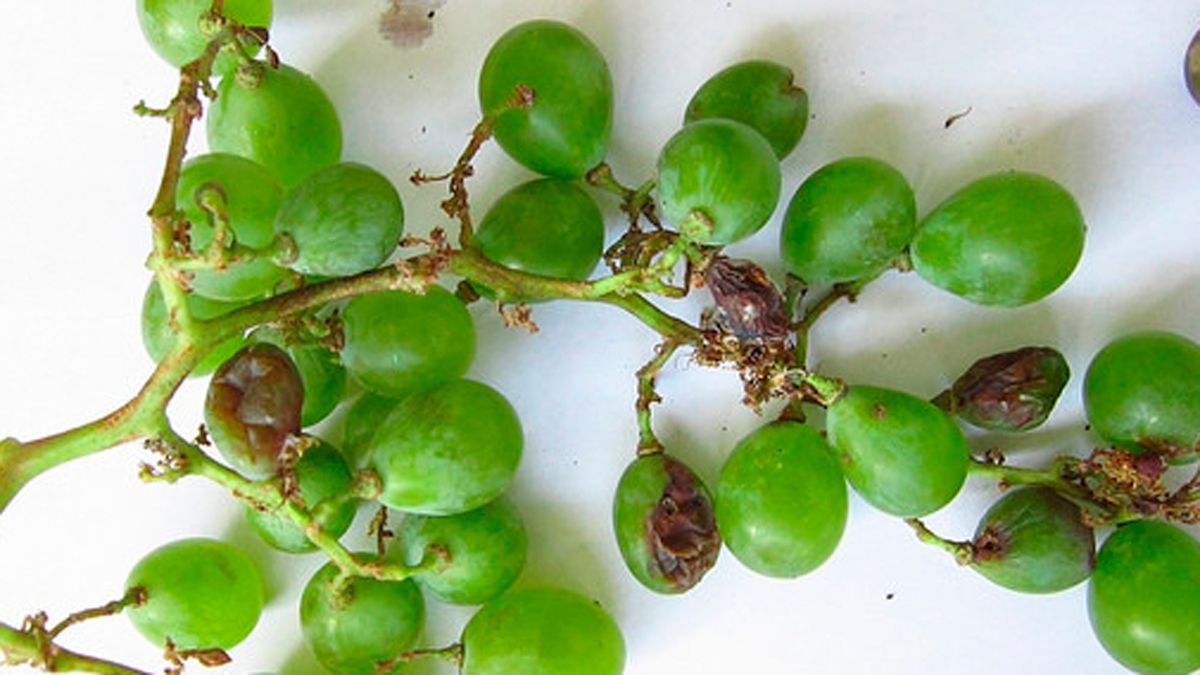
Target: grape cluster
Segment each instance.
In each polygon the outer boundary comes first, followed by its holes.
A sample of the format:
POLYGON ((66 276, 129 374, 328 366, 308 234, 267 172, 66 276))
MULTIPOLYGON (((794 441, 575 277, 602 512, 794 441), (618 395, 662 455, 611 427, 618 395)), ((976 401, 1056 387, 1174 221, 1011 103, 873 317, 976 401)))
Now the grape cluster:
MULTIPOLYGON (((303 589, 298 618, 312 653, 332 673, 399 673, 414 657, 448 655, 465 674, 610 675, 625 669, 625 642, 615 621, 601 605, 569 589, 513 587, 522 572, 529 543, 517 501, 506 493, 524 453, 519 412, 492 386, 466 378, 478 348, 468 302, 495 300, 507 322, 530 325, 526 304, 562 297, 611 302, 659 329, 665 343, 638 375, 639 443, 612 494, 612 530, 630 576, 655 594, 688 593, 719 562, 722 548, 755 573, 786 580, 809 574, 831 557, 845 532, 851 492, 1001 587, 1024 593, 1055 593, 1088 581, 1088 611, 1095 634, 1114 659, 1139 673, 1200 670, 1200 542, 1172 523, 1200 522, 1200 475, 1170 490, 1163 476, 1200 458, 1200 345, 1179 334, 1140 331, 1114 340, 1094 357, 1083 380, 1084 404, 1099 447, 1087 458, 1064 457, 1044 471, 1005 466, 1001 457, 973 457, 963 425, 1004 433, 1025 432, 1045 422, 1070 376, 1065 358, 1050 347, 1029 347, 981 358, 935 398, 815 373, 807 361, 806 333, 827 306, 891 270, 913 271, 929 284, 981 305, 1013 307, 1041 300, 1067 281, 1082 255, 1086 226, 1074 196, 1048 176, 1013 171, 978 177, 921 216, 913 191, 902 172, 873 156, 837 158, 811 174, 789 198, 779 236, 779 254, 789 282, 783 292, 757 263, 726 257, 722 248, 761 231, 784 196, 779 163, 797 147, 809 121, 809 99, 785 65, 759 60, 736 63, 703 82, 659 155, 654 178, 636 189, 617 184, 605 162, 612 125, 613 80, 603 55, 583 33, 558 21, 536 20, 513 27, 493 45, 481 67, 478 94, 482 119, 463 158, 446 177, 452 195, 442 206, 462 226, 458 249, 438 229, 426 239, 405 236, 405 209, 391 179, 367 165, 343 159, 338 112, 314 78, 282 62, 266 43, 270 0, 138 0, 139 21, 154 50, 195 78, 219 77, 206 112, 208 152, 179 165, 142 309, 143 344, 162 370, 183 359, 190 375, 210 374, 201 435, 194 444, 161 432, 149 445, 167 458, 150 478, 202 474, 234 489, 253 531, 279 552, 329 556, 303 589), (711 488, 681 450, 659 443, 650 416, 656 370, 685 345, 700 363, 737 369, 752 407, 783 399, 783 413, 734 445, 711 488), (465 197, 471 156, 490 137, 522 166, 542 175, 501 195, 475 226, 465 197), (953 501, 972 472, 1016 486, 987 510, 968 541, 942 539, 919 521, 953 501), (420 648, 427 600, 479 607, 451 648, 420 648), (679 297, 703 286, 714 301, 697 328, 661 314, 641 293, 679 297), (606 251, 604 214, 583 182, 618 194, 630 225, 606 251), (363 502, 375 506, 376 551, 349 551, 340 543, 363 502), (344 403, 344 429, 335 445, 321 426, 344 403), (429 253, 395 262, 399 248, 427 245, 429 253), (453 292, 437 282, 448 271, 463 278, 453 292), (813 303, 801 298, 817 287, 829 293, 813 303), (1117 527, 1097 548, 1097 529, 1117 527), (602 260, 612 274, 593 276, 602 260)), ((124 607, 136 629, 174 658, 216 663, 253 631, 265 601, 257 563, 226 542, 186 538, 149 552, 128 575, 124 607)))

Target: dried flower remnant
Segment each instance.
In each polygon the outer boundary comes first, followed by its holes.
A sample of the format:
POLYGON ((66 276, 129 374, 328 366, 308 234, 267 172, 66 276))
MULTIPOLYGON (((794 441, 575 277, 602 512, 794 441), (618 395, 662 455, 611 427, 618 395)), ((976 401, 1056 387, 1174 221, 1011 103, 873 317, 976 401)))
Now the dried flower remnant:
POLYGON ((956 414, 974 426, 996 431, 1025 431, 1041 425, 1051 412, 1069 377, 1069 368, 1064 357, 1056 350, 1046 347, 1027 347, 986 357, 975 362, 953 385, 933 401, 940 407, 956 414))
POLYGON ((705 279, 716 304, 715 320, 719 326, 742 340, 785 340, 790 331, 790 318, 782 295, 761 267, 749 260, 736 260, 720 256, 713 259, 706 272, 705 279))
POLYGON ((664 465, 668 479, 657 505, 648 515, 646 521, 646 539, 653 559, 662 577, 681 590, 693 587, 715 563, 721 544, 710 499, 698 485, 689 469, 675 459, 667 458, 664 465))
POLYGON ((398 48, 414 48, 419 46, 433 34, 433 21, 437 11, 445 4, 445 0, 390 0, 388 9, 384 11, 379 20, 379 29, 382 36, 398 48))

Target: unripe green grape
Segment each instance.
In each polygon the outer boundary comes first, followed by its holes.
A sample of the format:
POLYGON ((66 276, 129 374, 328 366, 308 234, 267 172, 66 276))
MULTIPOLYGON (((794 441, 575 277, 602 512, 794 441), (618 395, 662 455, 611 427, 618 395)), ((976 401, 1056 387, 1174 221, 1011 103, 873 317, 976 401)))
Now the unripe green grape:
POLYGON ((400 291, 390 291, 357 296, 346 305, 342 313, 345 344, 341 354, 343 362, 350 375, 371 391, 398 399, 410 392, 428 390, 462 376, 470 365, 475 349, 475 333, 472 319, 460 300, 442 287, 433 285, 422 295, 400 291))
POLYGON ((808 121, 808 98, 804 89, 794 85, 794 75, 790 68, 778 63, 764 60, 752 60, 731 65, 709 78, 697 91, 689 103, 684 117, 685 125, 703 119, 718 118, 731 119, 746 124, 761 134, 771 145, 778 159, 782 159, 792 152, 802 137, 808 121))
POLYGON ((618 675, 623 671, 625 658, 624 640, 616 623, 598 604, 574 592, 551 588, 532 588, 511 592, 486 605, 469 620, 462 634, 463 658, 460 675, 618 675))
POLYGON ((971 567, 999 586, 1026 593, 1053 593, 1072 587, 1087 579, 1094 565, 1095 545, 1093 529, 1083 524, 1080 507, 1050 489, 1042 486, 1012 490, 994 504, 980 521, 972 543, 971 567))
POLYGON ((849 281, 881 272, 909 244, 916 232, 916 207, 913 192, 903 175, 886 163, 870 157, 850 157, 827 164, 808 177, 796 191, 785 214, 780 239, 781 254, 789 271, 811 284, 849 281))
POLYGON ((1127 668, 1142 673, 1190 673, 1200 668, 1200 572, 1200 542, 1182 530, 1164 522, 1138 521, 1120 526, 1100 547, 1088 594, 1088 608, 1093 631, 1109 654, 1127 668))
POLYGON ((727 546, 738 560, 757 573, 775 577, 793 578, 811 572, 831 556, 838 544, 845 528, 848 504, 845 480, 832 450, 816 430, 799 422, 777 422, 759 428, 739 442, 722 467, 717 487, 716 518, 727 546))
POLYGON ((210 184, 217 184, 224 195, 219 201, 224 207, 232 237, 231 242, 261 252, 259 256, 246 260, 229 263, 224 269, 201 269, 194 272, 190 286, 200 295, 218 300, 233 301, 249 300, 270 294, 287 275, 286 270, 276 265, 267 251, 274 241, 273 223, 283 199, 283 187, 273 175, 259 164, 239 156, 225 153, 211 153, 188 160, 182 167, 177 188, 177 204, 191 225, 189 232, 193 252, 202 256, 211 244, 215 232, 208 214, 198 203, 198 190, 210 184))
POLYGON ((1085 230, 1082 214, 1070 193, 1051 179, 1032 173, 1008 172, 988 176, 974 181, 947 199, 924 218, 911 247, 912 264, 917 273, 928 282, 976 303, 987 305, 1018 306, 1040 299, 1059 287, 1070 275, 1081 257, 1085 230))
POLYGON ((382 480, 383 489, 378 501, 397 510, 429 515, 452 515, 480 507, 502 494, 513 476, 520 458, 523 442, 522 430, 515 412, 503 396, 486 385, 468 380, 456 380, 437 389, 410 396, 399 402, 373 436, 368 449, 369 462, 382 480))
MULTIPOLYGON (((199 24, 201 16, 211 8, 212 0, 137 0, 138 19, 145 39, 159 56, 175 67, 181 67, 201 56, 211 39, 202 33, 199 24)), ((267 28, 271 25, 272 7, 270 0, 225 0, 222 12, 223 16, 249 27, 267 28)), ((221 53, 214 64, 214 72, 220 74, 230 73, 235 67, 238 61, 228 53, 221 53)), ((256 42, 243 40, 244 45, 252 54, 260 47, 256 42)))
POLYGON ((616 488, 613 507, 613 526, 621 554, 629 570, 640 583, 657 593, 672 594, 686 592, 698 583, 716 562, 722 544, 713 511, 713 500, 702 480, 685 464, 663 452, 639 457, 626 468, 616 488))
POLYGON ((141 587, 145 593, 145 603, 127 608, 124 612, 139 631, 156 646, 163 648, 169 639, 178 650, 212 649, 229 649, 242 641, 256 625, 264 603, 263 579, 255 562, 237 548, 217 540, 195 538, 176 541, 151 551, 137 563, 126 580, 126 588, 141 587))
POLYGON ((331 562, 321 568, 305 586, 300 603, 300 623, 306 640, 320 663, 337 675, 374 675, 377 661, 392 659, 413 646, 420 635, 424 622, 424 599, 413 580, 385 581, 356 576, 341 595, 335 594, 332 583, 339 569, 331 562))
MULTIPOLYGON (((322 501, 342 494, 349 488, 353 477, 344 459, 335 447, 317 438, 317 444, 304 450, 303 455, 292 465, 300 497, 310 510, 316 512, 316 508, 322 501)), ((315 550, 316 546, 307 537, 287 516, 276 512, 263 512, 245 505, 244 514, 255 532, 274 548, 288 553, 302 553, 315 550)), ((347 502, 330 511, 322 512, 316 522, 325 533, 339 539, 349 527, 355 515, 356 506, 355 502, 347 502)))
POLYGON ((295 186, 311 174, 338 161, 341 155, 342 135, 339 119, 330 99, 310 76, 283 63, 276 69, 263 64, 260 70, 262 79, 253 88, 246 87, 234 77, 223 78, 217 88, 218 96, 208 108, 206 129, 209 148, 213 151, 236 154, 256 161, 275 174, 287 188, 295 186))
POLYGON ((403 230, 404 214, 401 199, 392 183, 384 176, 368 166, 351 162, 343 162, 323 169, 309 176, 288 195, 279 212, 273 230, 292 238, 297 256, 288 266, 302 274, 328 276, 348 276, 377 267, 395 250, 403 230))
POLYGON ((780 195, 781 177, 778 161, 769 143, 753 129, 739 122, 723 119, 708 119, 689 124, 674 135, 663 148, 658 159, 658 205, 666 219, 677 226, 681 233, 697 243, 715 245, 727 244, 747 237, 761 229, 773 213, 780 195))
POLYGON ((267 343, 254 343, 242 349, 219 367, 210 380, 204 407, 204 419, 213 442, 232 468, 252 479, 266 478, 277 473, 282 451, 297 438, 300 431, 300 414, 303 398, 303 387, 298 371, 288 355, 282 349, 267 343))
POLYGON ((251 331, 250 340, 271 343, 285 350, 297 368, 303 385, 304 395, 301 413, 301 427, 307 428, 323 420, 342 400, 346 387, 346 374, 339 357, 336 353, 318 344, 289 344, 285 335, 277 329, 265 326, 251 331))
POLYGON ((349 465, 356 468, 363 466, 366 462, 371 439, 380 426, 400 401, 398 399, 387 397, 367 391, 361 394, 350 406, 343 420, 343 434, 341 447, 349 465))
POLYGON ((496 41, 484 61, 479 78, 479 99, 482 113, 496 115, 494 137, 511 157, 533 171, 558 178, 577 178, 604 160, 611 127, 613 97, 611 76, 603 56, 584 34, 569 25, 549 20, 536 20, 521 24, 509 30, 496 41), (533 93, 528 107, 512 105, 519 85, 533 93))
POLYGON ((418 565, 430 552, 430 546, 441 547, 448 555, 448 563, 415 574, 413 579, 426 590, 443 602, 469 605, 486 603, 507 590, 520 574, 526 559, 527 536, 520 514, 509 500, 502 496, 488 504, 461 514, 439 517, 406 515, 397 540, 401 545, 393 548, 389 555, 408 565, 418 565))
POLYGON ((1200 346, 1186 337, 1164 331, 1149 331, 1127 335, 1110 342, 1091 361, 1084 381, 1084 402, 1091 428, 1107 442, 1136 453, 1148 450, 1162 453, 1178 461, 1193 458, 1200 447, 1200 346))
POLYGON ((526 182, 504 194, 486 213, 476 232, 476 242, 487 257, 508 267, 541 275, 578 280, 587 278, 601 258, 604 236, 604 219, 593 198, 574 182, 551 178, 526 182))
MULTIPOLYGON (((141 316, 141 329, 143 344, 149 356, 157 363, 169 354, 175 347, 178 335, 171 327, 167 317, 166 305, 157 281, 152 279, 143 297, 141 316)), ((217 345, 201 359, 189 375, 194 377, 210 373, 248 343, 243 335, 236 335, 228 338, 217 345)), ((212 300, 189 292, 185 297, 185 302, 192 317, 198 320, 212 319, 238 308, 243 303, 234 303, 212 300)))
POLYGON ((959 429, 948 415, 931 403, 899 391, 855 384, 828 408, 827 425, 828 442, 837 452, 847 479, 865 500, 880 510, 902 517, 919 517, 937 510, 953 499, 965 481, 969 457, 966 441, 959 429))

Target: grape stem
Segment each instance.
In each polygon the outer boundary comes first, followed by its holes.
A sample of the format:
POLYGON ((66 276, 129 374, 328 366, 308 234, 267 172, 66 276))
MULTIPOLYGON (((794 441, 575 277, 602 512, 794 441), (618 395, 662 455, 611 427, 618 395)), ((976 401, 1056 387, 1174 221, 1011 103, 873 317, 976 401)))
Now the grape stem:
POLYGON ((957 563, 963 566, 970 565, 974 558, 974 547, 970 541, 954 541, 942 537, 931 531, 919 518, 908 518, 904 521, 914 530, 918 539, 923 542, 934 546, 952 555, 957 563))
POLYGON ((804 312, 793 328, 796 336, 795 350, 797 357, 797 362, 803 367, 807 367, 809 334, 814 324, 824 313, 841 299, 845 298, 850 302, 854 302, 865 286, 878 277, 878 273, 852 281, 834 284, 827 293, 805 308, 804 312))
POLYGON ((656 347, 655 356, 637 371, 637 396, 635 407, 639 429, 639 439, 637 447, 638 456, 661 453, 665 450, 654 433, 651 418, 651 405, 662 400, 655 390, 656 379, 659 372, 681 345, 678 341, 668 339, 656 347))
POLYGON ((425 648, 405 651, 394 658, 380 661, 376 663, 375 674, 382 675, 393 672, 396 667, 420 658, 429 657, 435 657, 448 661, 457 667, 461 667, 464 656, 464 646, 460 643, 455 643, 442 648, 425 648))
POLYGON ((145 672, 113 662, 72 652, 55 644, 54 640, 68 628, 90 619, 114 615, 128 607, 142 604, 145 600, 145 591, 140 587, 133 587, 121 598, 98 607, 82 610, 71 614, 52 628, 46 629, 48 617, 43 611, 26 618, 20 631, 0 622, 0 655, 3 664, 12 665, 26 664, 50 672, 69 671, 108 674, 141 674, 145 672))
POLYGON ((622 201, 621 210, 627 214, 630 229, 639 230, 639 221, 643 217, 656 228, 662 227, 655 209, 654 201, 649 197, 657 185, 656 179, 649 179, 636 189, 625 186, 616 179, 610 166, 605 161, 585 173, 585 181, 590 185, 620 197, 622 201))

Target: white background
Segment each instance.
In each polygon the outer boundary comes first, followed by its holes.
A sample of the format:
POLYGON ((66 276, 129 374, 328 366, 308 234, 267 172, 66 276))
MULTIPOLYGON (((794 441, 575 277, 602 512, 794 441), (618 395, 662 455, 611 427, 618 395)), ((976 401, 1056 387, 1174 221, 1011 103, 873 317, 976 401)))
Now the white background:
MULTIPOLYGON (((405 179, 414 170, 448 168, 476 119, 475 76, 488 46, 511 24, 541 15, 570 21, 588 33, 609 59, 617 92, 611 163, 631 183, 650 175, 658 148, 675 131, 690 93, 709 75, 735 60, 763 56, 791 65, 810 94, 812 118, 799 150, 784 162, 784 199, 815 168, 842 155, 871 154, 893 163, 910 178, 922 213, 972 178, 1009 167, 1049 174, 1076 194, 1090 227, 1082 263, 1068 283, 1044 302, 1013 310, 977 308, 907 275, 889 275, 869 288, 856 306, 839 306, 817 327, 813 347, 822 372, 933 396, 977 356, 1026 344, 1057 344, 1080 376, 1094 351, 1119 333, 1156 326, 1200 338, 1200 301, 1197 297, 1200 113, 1182 86, 1183 49, 1200 23, 1200 2, 1071 0, 905 1, 629 0, 451 0, 437 13, 435 34, 422 48, 401 52, 377 37, 375 0, 280 0, 272 34, 282 58, 316 75, 339 108, 345 131, 345 157, 374 165, 397 182, 413 233, 443 222, 440 187, 413 188, 405 179), (970 108, 970 114, 944 129, 946 117, 970 108)), ((521 585, 557 584, 594 596, 612 612, 626 634, 629 674, 1119 672, 1089 632, 1085 586, 1050 597, 1005 592, 915 540, 906 526, 852 498, 848 527, 838 552, 818 571, 792 582, 756 577, 726 552, 702 584, 684 597, 657 597, 636 584, 621 564, 609 526, 610 494, 635 445, 633 371, 652 354, 653 334, 612 308, 555 302, 535 307, 538 335, 503 329, 489 307, 474 307, 481 344, 471 375, 504 391, 523 417, 527 450, 512 492, 528 523, 532 550, 521 585)), ((152 367, 141 347, 138 322, 149 242, 146 218, 168 136, 165 124, 129 113, 137 99, 162 105, 174 90, 174 74, 144 44, 130 1, 0 3, 0 315, 0 435, 31 439, 100 416, 131 396, 152 367)), ((197 535, 229 537, 262 559, 274 596, 258 627, 224 672, 320 672, 300 642, 295 598, 320 557, 283 558, 254 541, 231 498, 200 479, 144 487, 135 476, 144 451, 129 445, 61 467, 33 481, 0 517, 0 620, 13 624, 37 608, 56 616, 118 597, 128 568, 148 549, 175 538, 197 535)), ((664 372, 655 423, 667 446, 713 482, 728 448, 762 421, 738 405, 740 391, 732 373, 703 371, 680 358, 664 372)), ((996 443, 1014 450, 1015 461, 1035 462, 1049 451, 1087 451, 1076 376, 1045 430, 1027 439, 974 438, 978 450, 996 443)), ((120 617, 70 630, 63 644, 151 669, 160 669, 157 653, 120 617)), ((949 536, 966 537, 997 491, 973 479, 955 502, 929 522, 949 536)), ((528 174, 490 145, 480 159, 473 192, 478 210, 528 174)), ((781 209, 762 233, 732 248, 779 274, 776 240, 781 209)), ((430 604, 426 643, 453 642, 470 611, 430 604)), ((198 423, 204 385, 190 382, 171 410, 183 431, 198 423)), ((668 307, 694 320, 705 299, 699 297, 668 307)), ((599 195, 610 215, 610 238, 619 232, 614 203, 599 195)))

